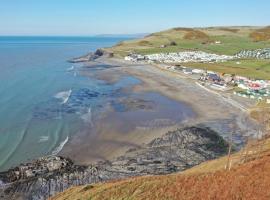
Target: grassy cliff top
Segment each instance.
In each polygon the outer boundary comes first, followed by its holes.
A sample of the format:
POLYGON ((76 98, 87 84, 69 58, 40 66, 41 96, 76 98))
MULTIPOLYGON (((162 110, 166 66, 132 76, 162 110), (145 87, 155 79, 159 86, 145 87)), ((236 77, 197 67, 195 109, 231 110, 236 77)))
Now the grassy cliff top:
POLYGON ((140 200, 147 199, 152 200, 156 199, 165 200, 169 199, 173 200, 184 199, 269 199, 270 195, 270 187, 269 183, 270 179, 270 140, 266 139, 249 145, 240 152, 232 155, 231 160, 231 170, 225 170, 224 168, 227 164, 227 157, 224 157, 203 163, 179 174, 175 174, 163 176, 151 176, 132 178, 120 181, 115 181, 93 185, 81 186, 69 189, 63 193, 56 195, 52 200, 71 200, 75 199, 86 200, 102 200, 107 199, 114 200, 118 199, 127 200, 140 200))
POLYGON ((200 50, 212 53, 221 54, 232 55, 244 49, 252 49, 265 48, 270 46, 270 27, 210 27, 206 28, 175 28, 164 31, 151 34, 143 38, 129 41, 124 41, 109 49, 117 55, 124 56, 131 52, 143 54, 148 54, 166 52, 175 52, 187 50, 200 50))

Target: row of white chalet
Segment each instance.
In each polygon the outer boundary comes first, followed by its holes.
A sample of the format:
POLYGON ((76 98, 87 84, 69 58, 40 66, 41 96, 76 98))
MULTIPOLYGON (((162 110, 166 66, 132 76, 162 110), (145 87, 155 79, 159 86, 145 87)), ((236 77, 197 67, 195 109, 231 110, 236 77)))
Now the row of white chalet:
POLYGON ((137 54, 131 54, 125 57, 125 60, 130 61, 136 62, 141 61, 155 62, 166 63, 177 63, 198 62, 223 62, 229 60, 231 60, 235 58, 234 56, 223 55, 219 55, 210 53, 208 53, 201 51, 183 51, 185 52, 169 53, 164 53, 145 55, 145 56, 137 54))

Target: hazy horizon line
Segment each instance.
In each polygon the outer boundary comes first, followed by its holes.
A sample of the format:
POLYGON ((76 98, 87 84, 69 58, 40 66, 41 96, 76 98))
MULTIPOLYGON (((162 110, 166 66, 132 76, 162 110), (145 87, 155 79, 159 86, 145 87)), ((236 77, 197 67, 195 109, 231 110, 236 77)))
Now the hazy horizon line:
MULTIPOLYGON (((47 34, 49 35, 33 35, 29 34, 25 35, 20 34, 16 35, 15 34, 13 35, 1 35, 0 33, 0 37, 130 37, 138 35, 139 37, 139 35, 143 35, 144 34, 101 34, 85 35, 56 35, 58 34, 53 35, 47 34)), ((144 35, 146 35, 151 33, 148 33, 144 35)))
MULTIPOLYGON (((153 33, 155 32, 153 32, 145 33, 141 32, 143 33, 106 33, 88 34, 9 34, 11 35, 4 34, 0 34, 0 37, 106 37, 110 36, 114 37, 121 36, 134 36, 147 35, 153 33)), ((156 32, 173 29, 176 28, 210 28, 229 27, 266 27, 270 26, 270 24, 268 25, 225 25, 207 26, 177 26, 169 28, 156 31, 154 31, 156 32)))

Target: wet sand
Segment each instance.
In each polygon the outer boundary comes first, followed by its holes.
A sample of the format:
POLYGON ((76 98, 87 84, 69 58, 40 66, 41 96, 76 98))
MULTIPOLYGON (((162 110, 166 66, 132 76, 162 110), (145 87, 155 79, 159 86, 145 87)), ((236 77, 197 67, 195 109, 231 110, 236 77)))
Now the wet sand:
MULTIPOLYGON (((109 84, 117 82, 124 75, 131 75, 141 80, 141 83, 136 85, 131 88, 124 88, 122 92, 126 92, 126 96, 119 98, 115 104, 108 105, 106 112, 101 114, 98 119, 93 122, 93 126, 85 127, 77 134, 70 141, 64 148, 60 155, 68 156, 80 164, 89 164, 95 161, 111 159, 120 155, 130 148, 135 148, 143 143, 147 143, 171 130, 188 125, 201 125, 210 127, 226 138, 233 132, 233 141, 240 147, 248 136, 255 134, 256 130, 256 124, 249 118, 248 113, 244 112, 235 106, 225 101, 219 96, 204 90, 195 84, 194 80, 185 77, 171 72, 165 71, 150 65, 129 63, 116 59, 102 59, 86 64, 89 68, 99 64, 106 64, 110 67, 101 70, 94 74, 95 78, 105 81, 109 84)), ((93 74, 86 71, 83 74, 91 77, 93 74)), ((248 104, 244 106, 252 106, 252 104, 248 104)))

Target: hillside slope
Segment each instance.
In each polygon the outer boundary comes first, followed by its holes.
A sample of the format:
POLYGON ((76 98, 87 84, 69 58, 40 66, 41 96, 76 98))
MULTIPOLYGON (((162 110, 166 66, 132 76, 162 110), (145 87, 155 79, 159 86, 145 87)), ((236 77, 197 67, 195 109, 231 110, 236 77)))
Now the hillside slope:
POLYGON ((207 28, 175 28, 168 30, 156 33, 151 34, 141 39, 122 42, 111 48, 108 49, 112 51, 117 55, 124 56, 131 52, 134 52, 142 54, 147 54, 165 52, 174 52, 188 50, 200 50, 212 53, 232 55, 244 49, 252 49, 265 48, 270 46, 270 27, 209 27, 207 28))
MULTIPOLYGON (((214 71, 222 73, 235 74, 242 76, 258 79, 270 79, 270 59, 257 59, 255 51, 261 49, 270 49, 270 27, 247 27, 243 26, 241 27, 219 27, 197 28, 175 28, 160 32, 151 34, 141 39, 124 41, 106 50, 113 53, 117 57, 123 57, 131 53, 135 53, 145 55, 157 53, 168 53, 186 51, 202 51, 207 53, 211 53, 225 55, 241 55, 241 53, 248 51, 254 51, 252 57, 238 57, 240 58, 224 62, 204 63, 200 62, 194 63, 191 62, 183 64, 188 67, 214 71)), ((181 64, 183 63, 173 63, 176 64, 181 64)))
MULTIPOLYGON (((263 147, 260 155, 252 156, 243 164, 236 165, 229 171, 224 169, 220 169, 220 164, 224 164, 223 161, 214 160, 203 164, 203 167, 195 167, 192 174, 188 169, 187 173, 178 174, 163 176, 142 177, 129 179, 117 182, 112 182, 104 184, 92 185, 78 187, 72 188, 63 193, 56 196, 52 200, 66 200, 83 199, 100 200, 111 199, 132 200, 134 199, 139 200, 146 199, 150 200, 158 199, 162 200, 169 199, 171 200, 186 199, 258 199, 262 200, 266 199, 270 199, 270 161, 269 140, 266 146, 263 147), (213 161, 217 166, 213 165, 213 161)), ((251 147, 249 151, 255 152, 255 147, 251 147)))

